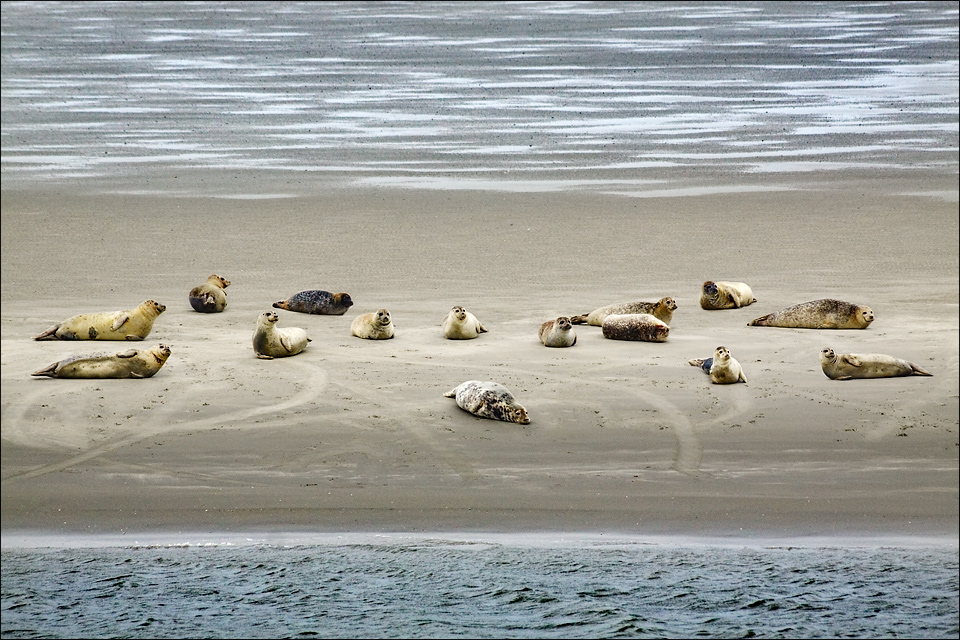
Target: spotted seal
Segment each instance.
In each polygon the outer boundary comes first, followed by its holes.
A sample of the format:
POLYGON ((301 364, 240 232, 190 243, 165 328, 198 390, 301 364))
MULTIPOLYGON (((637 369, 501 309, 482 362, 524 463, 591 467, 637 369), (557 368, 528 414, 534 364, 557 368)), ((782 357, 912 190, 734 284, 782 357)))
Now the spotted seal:
POLYGON ((820 351, 820 360, 822 369, 825 375, 834 380, 862 379, 896 377, 916 375, 921 376, 932 376, 932 374, 917 365, 906 360, 883 354, 856 354, 850 353, 838 354, 831 348, 825 348, 820 351))
POLYGON ((214 273, 202 284, 191 289, 188 295, 190 304, 195 311, 203 313, 221 313, 227 305, 227 297, 224 290, 230 285, 230 281, 214 273))
POLYGON ((669 334, 669 326, 651 314, 610 314, 604 319, 601 326, 604 337, 609 339, 654 342, 665 342, 669 334))
POLYGON ((675 299, 671 297, 664 297, 655 302, 643 301, 626 302, 608 305, 597 309, 587 314, 571 316, 570 320, 572 324, 587 324, 593 326, 601 326, 605 318, 610 315, 617 314, 623 315, 630 314, 651 314, 661 321, 669 325, 672 320, 673 311, 678 308, 675 299))
POLYGON ((34 340, 120 340, 137 341, 145 339, 150 332, 157 317, 166 310, 166 306, 153 300, 146 300, 134 309, 109 312, 86 313, 73 316, 36 336, 34 340))
POLYGON ((391 316, 388 310, 382 308, 377 311, 363 314, 353 319, 350 326, 351 334, 359 338, 375 340, 390 339, 395 336, 395 328, 392 322, 391 316))
POLYGON ((732 356, 727 348, 719 345, 715 350, 714 357, 705 359, 693 359, 688 361, 690 365, 699 367, 708 374, 712 383, 717 384, 728 384, 740 382, 747 382, 739 362, 732 356))
POLYGON ((705 310, 711 310, 730 309, 744 307, 757 301, 751 289, 745 282, 707 281, 703 283, 699 301, 701 308, 705 310))
POLYGON ((101 353, 71 357, 52 364, 31 374, 35 376, 45 376, 53 378, 92 379, 107 378, 127 378, 138 379, 151 377, 157 373, 171 355, 171 349, 167 345, 160 343, 148 349, 131 349, 113 354, 101 353))
POLYGON ((576 345, 577 337, 569 317, 561 316, 553 320, 546 321, 541 324, 538 334, 541 342, 548 347, 568 347, 576 345))
POLYGON ((472 313, 466 310, 461 306, 454 306, 444 318, 441 324, 442 330, 446 338, 455 340, 472 339, 478 337, 480 333, 489 332, 472 313))
POLYGON ((525 425, 531 423, 526 409, 518 403, 513 394, 506 387, 496 382, 471 380, 462 383, 444 394, 445 397, 454 398, 460 408, 479 417, 525 425))
POLYGON ((258 358, 264 359, 291 356, 301 353, 311 340, 304 329, 298 327, 282 328, 276 326, 280 316, 275 311, 265 311, 258 316, 257 322, 252 341, 254 350, 258 358))
POLYGON ((757 318, 749 322, 747 326, 757 326, 814 329, 864 329, 872 323, 875 317, 870 307, 834 299, 819 299, 798 304, 757 318))
POLYGON ((286 299, 273 303, 272 307, 295 312, 322 315, 344 315, 349 308, 354 304, 350 295, 344 292, 334 293, 322 290, 306 290, 301 291, 286 299))

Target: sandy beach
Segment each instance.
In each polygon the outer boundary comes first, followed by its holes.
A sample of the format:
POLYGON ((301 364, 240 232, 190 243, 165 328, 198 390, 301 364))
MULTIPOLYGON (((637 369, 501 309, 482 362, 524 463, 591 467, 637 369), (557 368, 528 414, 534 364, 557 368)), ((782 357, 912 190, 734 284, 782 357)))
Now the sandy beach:
POLYGON ((936 195, 949 188, 950 175, 904 189, 879 189, 865 176, 860 187, 642 198, 602 194, 370 188, 334 189, 309 197, 249 199, 105 195, 4 189, 2 201, 2 524, 5 537, 14 533, 110 534, 199 531, 579 532, 636 534, 810 536, 868 534, 956 536, 958 531, 958 229, 956 200, 936 195), (33 341, 33 336, 76 313, 132 308, 149 297, 168 305, 142 346, 167 343, 174 353, 156 376, 142 380, 62 380, 32 377, 30 373, 67 356, 126 348, 121 342, 33 341), (542 321, 628 300, 653 300, 672 295, 678 304, 666 343, 605 340, 599 327, 577 326, 578 343, 572 348, 546 349, 536 335, 542 321), (301 355, 268 361, 256 358, 250 343, 257 315, 297 291, 313 288, 349 292, 356 303, 343 317, 280 312, 280 326, 303 326, 313 340, 301 355), (818 297, 870 305, 877 320, 863 332, 747 327, 751 318, 818 297), (918 363, 934 376, 835 382, 822 373, 817 354, 826 345, 839 352, 886 353, 918 363), (527 427, 478 418, 460 409, 442 393, 469 379, 496 380, 510 389, 531 415, 527 427), (759 301, 740 310, 704 311, 698 305, 700 285, 705 279, 748 282, 759 301), (711 355, 718 344, 728 347, 748 376, 748 384, 715 385, 687 360, 711 355), (232 280, 223 314, 194 313, 186 293, 213 272, 232 280), (353 316, 380 308, 391 311, 398 335, 390 341, 361 341, 348 333, 353 316), (453 305, 464 305, 490 330, 473 341, 445 340, 439 323, 453 305))

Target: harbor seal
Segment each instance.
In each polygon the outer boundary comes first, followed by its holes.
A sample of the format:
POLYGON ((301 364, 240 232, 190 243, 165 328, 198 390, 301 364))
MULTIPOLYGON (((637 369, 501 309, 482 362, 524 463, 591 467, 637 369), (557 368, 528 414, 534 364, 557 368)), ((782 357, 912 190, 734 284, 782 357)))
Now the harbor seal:
POLYGON ((730 309, 744 307, 757 301, 750 287, 745 283, 740 282, 712 281, 707 281, 703 283, 699 301, 701 307, 705 310, 711 310, 730 309))
POLYGON ((205 283, 191 289, 189 293, 189 301, 193 309, 198 312, 205 313, 217 313, 222 312, 227 305, 227 298, 224 289, 231 285, 230 281, 216 274, 209 276, 205 283))
POLYGON ((934 375, 915 364, 905 360, 884 354, 856 354, 850 353, 838 354, 831 348, 825 348, 820 351, 820 360, 822 369, 825 375, 834 380, 840 380, 897 377, 915 375, 924 376, 934 375))
POLYGON ((377 311, 363 314, 354 318, 350 325, 351 334, 359 338, 375 340, 390 339, 395 336, 395 329, 389 311, 382 308, 377 311))
POLYGON ((593 326, 601 326, 605 318, 610 315, 617 314, 623 315, 630 314, 651 314, 661 321, 669 325, 672 320, 673 311, 677 309, 677 303, 673 297, 664 297, 655 302, 643 301, 626 302, 608 305, 597 309, 587 314, 571 316, 570 320, 572 324, 587 324, 593 326))
POLYGON ((747 382, 739 362, 732 356, 727 348, 723 346, 718 346, 715 351, 714 357, 705 359, 693 359, 688 361, 690 365, 699 367, 708 374, 712 383, 717 384, 728 384, 740 382, 747 382))
POLYGON ((655 342, 665 342, 669 334, 669 326, 651 314, 611 314, 604 319, 602 325, 603 336, 610 339, 655 342))
POLYGON ((864 329, 872 323, 875 317, 871 307, 833 299, 819 299, 785 308, 750 321, 747 326, 757 326, 814 329, 864 329))
POLYGON ((265 311, 259 315, 252 341, 254 350, 258 358, 264 359, 291 356, 301 353, 311 340, 304 329, 298 327, 282 328, 276 326, 280 316, 274 311, 265 311))
POLYGON ((35 376, 45 376, 53 378, 90 379, 111 378, 127 378, 138 379, 151 377, 158 372, 171 354, 171 349, 167 345, 160 343, 148 349, 131 349, 113 354, 101 353, 71 357, 52 364, 31 374, 35 376))
POLYGON ((334 293, 322 290, 307 290, 301 291, 286 299, 273 303, 272 307, 295 312, 322 315, 343 315, 354 304, 350 295, 344 292, 334 293))
POLYGON ((151 332, 155 319, 166 310, 166 306, 153 300, 146 300, 134 309, 109 312, 98 312, 75 315, 36 336, 34 340, 143 340, 151 332))
POLYGON ((563 316, 544 322, 543 322, 539 329, 538 334, 541 342, 548 347, 568 347, 576 345, 577 337, 569 317, 563 316))
POLYGON ((444 394, 445 397, 454 398, 460 408, 479 417, 525 425, 531 423, 526 409, 519 404, 511 392, 506 387, 496 382, 471 380, 462 383, 444 394))
POLYGON ((446 338, 455 340, 476 338, 480 333, 489 332, 472 313, 466 310, 461 306, 455 306, 450 310, 441 323, 442 330, 446 338))

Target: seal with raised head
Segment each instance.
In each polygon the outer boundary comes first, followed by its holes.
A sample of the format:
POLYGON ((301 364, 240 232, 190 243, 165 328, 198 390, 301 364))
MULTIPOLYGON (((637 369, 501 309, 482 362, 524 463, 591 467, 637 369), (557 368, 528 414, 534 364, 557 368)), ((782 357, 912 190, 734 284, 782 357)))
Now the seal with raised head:
POLYGON ((553 320, 546 321, 541 324, 538 334, 541 342, 548 347, 568 347, 576 345, 577 337, 569 317, 565 316, 561 316, 553 320))
POLYGON ((688 360, 690 365, 699 367, 708 374, 712 383, 717 384, 728 384, 740 382, 747 382, 739 362, 732 356, 727 348, 719 345, 715 350, 714 358, 688 360))
POLYGON ((527 411, 507 388, 496 382, 471 380, 462 383, 444 394, 445 397, 454 398, 460 408, 479 417, 525 425, 530 423, 527 411))
POLYGON ((301 291, 286 299, 273 303, 272 307, 295 312, 322 315, 343 315, 354 304, 350 295, 344 292, 334 293, 323 290, 307 290, 301 291))
POLYGON ((872 323, 875 317, 871 307, 834 299, 820 299, 798 304, 757 318, 749 322, 747 326, 817 329, 864 329, 872 323))
POLYGON ((153 300, 146 300, 134 309, 109 312, 86 313, 73 316, 36 336, 34 340, 125 340, 136 341, 143 340, 151 332, 155 319, 166 310, 166 306, 153 300))
POLYGON ((597 309, 587 314, 572 316, 570 318, 572 324, 587 324, 593 326, 602 326, 604 320, 607 316, 616 314, 620 315, 635 314, 651 314, 661 321, 669 325, 672 320, 673 311, 677 309, 677 303, 673 297, 664 297, 655 302, 645 301, 626 302, 608 305, 597 309))
POLYGON ((297 327, 281 328, 276 326, 280 316, 274 311, 266 311, 259 314, 252 341, 254 350, 258 358, 264 359, 291 356, 301 353, 311 340, 304 329, 297 327))
POLYGON ((195 311, 203 313, 215 313, 222 312, 227 305, 227 298, 224 290, 230 285, 230 281, 214 273, 207 278, 206 282, 191 289, 188 295, 190 304, 195 311))
POLYGON ((103 353, 75 356, 59 361, 33 373, 32 376, 45 376, 53 378, 91 379, 110 378, 128 378, 137 379, 150 377, 157 373, 171 354, 170 346, 160 343, 148 349, 131 349, 113 354, 103 353))
POLYGON ((825 348, 820 351, 820 360, 822 369, 825 375, 834 380, 862 379, 896 377, 916 375, 921 376, 932 376, 932 374, 913 363, 906 360, 883 354, 856 354, 850 353, 838 354, 831 348, 825 348))
POLYGON ((651 314, 610 314, 604 319, 601 325, 603 336, 608 339, 652 342, 666 342, 670 329, 668 325, 651 314))
POLYGON ((351 334, 359 338, 375 340, 390 339, 395 336, 395 329, 389 311, 382 308, 377 311, 362 314, 353 319, 350 326, 351 334))
POLYGON ((700 306, 705 310, 711 310, 730 309, 744 307, 757 301, 751 289, 745 282, 707 281, 703 283, 699 300, 700 306))
POLYGON ((459 340, 476 338, 480 333, 489 332, 472 313, 466 310, 461 306, 454 306, 448 313, 443 320, 441 324, 444 335, 447 339, 459 340))

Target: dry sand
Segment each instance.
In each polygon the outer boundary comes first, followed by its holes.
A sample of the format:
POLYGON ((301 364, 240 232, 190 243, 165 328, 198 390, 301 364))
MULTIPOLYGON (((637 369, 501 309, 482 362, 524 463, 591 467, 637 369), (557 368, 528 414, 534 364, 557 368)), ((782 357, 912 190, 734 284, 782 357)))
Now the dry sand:
POLYGON ((958 211, 956 199, 881 193, 865 181, 863 188, 651 198, 591 194, 345 189, 309 197, 255 200, 143 196, 89 196, 4 190, 2 201, 2 522, 4 535, 26 531, 95 534, 192 531, 597 532, 680 535, 958 535, 958 211), (168 305, 144 344, 168 343, 174 353, 156 377, 143 380, 61 380, 31 377, 30 372, 70 355, 127 348, 114 342, 36 342, 33 336, 75 313, 131 308, 149 297, 168 305), (542 347, 536 332, 542 321, 626 300, 655 300, 668 294, 679 301, 667 343, 607 341, 598 327, 578 326, 574 348, 542 347), (341 318, 281 312, 280 326, 305 327, 313 341, 299 356, 269 361, 255 358, 250 341, 258 313, 301 289, 348 291, 357 304, 341 318), (750 319, 793 304, 825 296, 870 305, 878 319, 865 331, 821 331, 748 327, 750 319), (928 377, 837 382, 821 372, 817 354, 824 345, 842 352, 882 352, 912 361, 934 373, 928 377), (467 379, 490 379, 508 386, 531 414, 529 426, 483 420, 461 410, 442 393, 467 379), (705 279, 747 281, 759 300, 744 309, 706 312, 698 307, 699 286, 705 279), (687 360, 711 355, 721 343, 743 364, 749 383, 716 386, 687 360), (205 315, 191 311, 186 293, 213 272, 232 280, 225 313, 205 315), (349 336, 351 318, 383 306, 392 312, 398 336, 390 341, 365 341, 349 336), (474 341, 445 341, 439 323, 453 305, 464 305, 490 330, 474 341))

